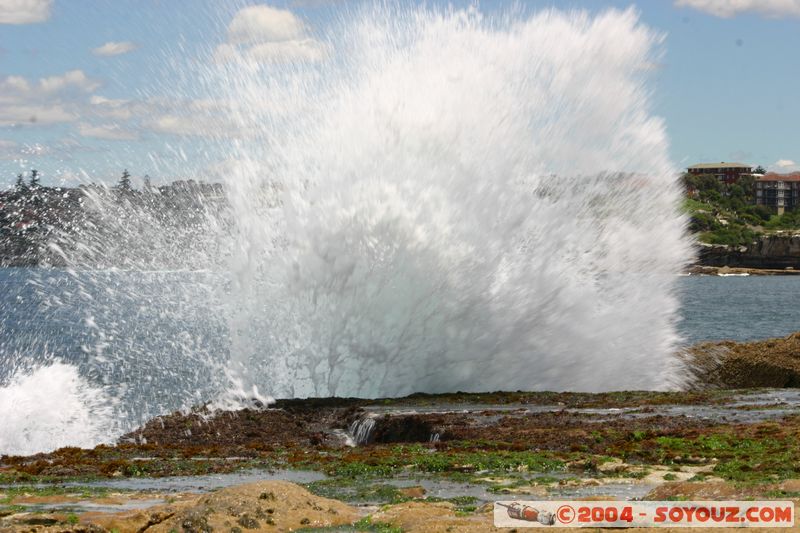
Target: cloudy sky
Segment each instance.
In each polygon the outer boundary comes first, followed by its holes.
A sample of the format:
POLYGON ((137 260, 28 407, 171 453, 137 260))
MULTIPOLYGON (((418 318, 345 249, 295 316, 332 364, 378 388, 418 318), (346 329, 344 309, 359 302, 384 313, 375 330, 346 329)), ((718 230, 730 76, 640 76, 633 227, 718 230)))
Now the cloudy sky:
MULTIPOLYGON (((46 182, 114 181, 123 167, 137 176, 147 174, 160 182, 190 176, 213 179, 226 157, 217 137, 239 135, 219 116, 227 103, 212 100, 196 83, 209 63, 220 64, 243 57, 265 65, 295 61, 310 62, 327 60, 326 48, 315 36, 352 10, 355 3, 315 0, 276 1, 268 4, 247 1, 183 0, 0 0, 0 187, 11 183, 18 172, 39 168, 46 182)), ((544 8, 600 10, 636 6, 644 23, 665 33, 665 55, 653 72, 654 107, 667 123, 673 159, 678 167, 701 161, 736 160, 781 171, 800 170, 800 96, 800 0, 651 0, 635 2, 591 0, 531 1, 523 8, 533 11, 544 8)), ((478 5, 488 13, 503 11, 520 3, 487 0, 478 5)))

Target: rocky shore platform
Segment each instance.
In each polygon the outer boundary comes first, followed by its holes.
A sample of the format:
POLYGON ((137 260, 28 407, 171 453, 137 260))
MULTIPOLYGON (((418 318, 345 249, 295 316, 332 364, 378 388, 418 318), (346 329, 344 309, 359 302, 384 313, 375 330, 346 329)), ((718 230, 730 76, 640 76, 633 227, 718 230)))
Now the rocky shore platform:
POLYGON ((357 531, 390 532, 493 531, 491 501, 503 499, 788 499, 800 503, 800 391, 794 378, 785 378, 800 357, 800 333, 786 338, 745 344, 711 343, 696 346, 688 353, 698 377, 693 389, 680 392, 613 392, 596 394, 537 392, 458 393, 375 400, 344 398, 281 400, 270 407, 255 405, 236 411, 214 411, 207 406, 159 417, 110 444, 90 449, 67 448, 27 457, 0 457, 0 531, 223 532, 272 531, 334 532, 357 531), (756 385, 773 388, 728 388, 756 385))

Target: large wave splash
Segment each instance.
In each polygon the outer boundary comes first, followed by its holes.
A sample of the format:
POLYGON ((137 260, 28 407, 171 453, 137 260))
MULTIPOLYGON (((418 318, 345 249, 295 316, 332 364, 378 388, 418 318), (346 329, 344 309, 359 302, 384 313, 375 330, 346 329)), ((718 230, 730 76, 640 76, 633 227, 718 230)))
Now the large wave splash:
POLYGON ((69 366, 57 364, 2 380, 0 453, 20 453, 106 441, 157 414, 209 401, 232 408, 250 397, 389 396, 425 391, 662 389, 680 385, 684 373, 674 354, 678 346, 676 276, 692 253, 679 210, 680 188, 669 156, 664 124, 651 112, 649 80, 659 59, 662 37, 639 22, 636 11, 516 13, 494 17, 470 10, 380 8, 353 12, 318 38, 324 55, 293 63, 256 64, 244 59, 213 65, 195 79, 226 112, 216 143, 227 156, 224 204, 182 206, 175 216, 154 196, 152 204, 122 201, 102 190, 89 196, 93 224, 51 245, 70 267, 60 277, 47 271, 37 283, 43 303, 36 330, 53 323, 52 337, 35 338, 10 367, 18 368, 30 353, 48 353, 78 317, 87 325, 69 366))
POLYGON ((662 121, 651 113, 648 80, 658 61, 661 36, 641 24, 634 10, 590 14, 547 11, 531 16, 486 17, 478 11, 395 10, 383 8, 363 12, 328 35, 327 61, 265 66, 237 62, 216 73, 230 98, 248 112, 233 116, 251 138, 231 151, 230 190, 236 239, 232 261, 231 366, 274 396, 337 395, 380 396, 424 392, 534 389, 591 391, 666 388, 681 382, 681 370, 673 355, 677 347, 675 277, 691 254, 678 207, 680 195, 662 121))
POLYGON ((92 447, 102 442, 109 442, 119 429, 112 416, 114 402, 110 394, 81 377, 76 366, 58 362, 16 373, 8 384, 0 389, 0 419, 2 423, 0 430, 0 453, 10 455, 27 455, 48 451, 65 446, 92 447))

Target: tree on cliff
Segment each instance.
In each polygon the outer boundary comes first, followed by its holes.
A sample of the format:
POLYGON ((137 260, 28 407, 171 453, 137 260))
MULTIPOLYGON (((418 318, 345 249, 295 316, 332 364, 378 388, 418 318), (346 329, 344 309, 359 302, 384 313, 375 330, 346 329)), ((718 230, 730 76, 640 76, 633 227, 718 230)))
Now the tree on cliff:
POLYGON ((15 186, 16 192, 20 192, 24 190, 28 188, 27 187, 25 183, 23 174, 19 173, 16 180, 15 186))
POLYGON ((34 169, 31 171, 30 186, 31 188, 35 188, 39 187, 39 182, 40 180, 38 170, 34 169))
POLYGON ((752 201, 754 195, 756 179, 753 175, 743 175, 738 178, 737 183, 743 190, 744 194, 744 198, 747 202, 752 201))
POLYGON ((125 168, 119 182, 117 188, 125 192, 130 192, 132 189, 131 183, 130 176, 129 172, 125 168))

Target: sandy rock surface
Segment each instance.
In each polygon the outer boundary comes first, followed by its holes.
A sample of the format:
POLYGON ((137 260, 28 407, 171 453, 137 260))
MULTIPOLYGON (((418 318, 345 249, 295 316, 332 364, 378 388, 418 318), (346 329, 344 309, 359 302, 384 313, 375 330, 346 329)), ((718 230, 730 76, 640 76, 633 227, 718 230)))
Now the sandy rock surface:
POLYGON ((316 496, 296 484, 284 481, 264 481, 227 488, 189 500, 172 504, 158 506, 142 511, 109 515, 83 515, 80 522, 94 524, 106 530, 115 530, 120 533, 146 531, 154 533, 224 531, 290 531, 303 528, 326 527, 351 524, 360 518, 359 513, 352 507, 341 502, 316 496))

